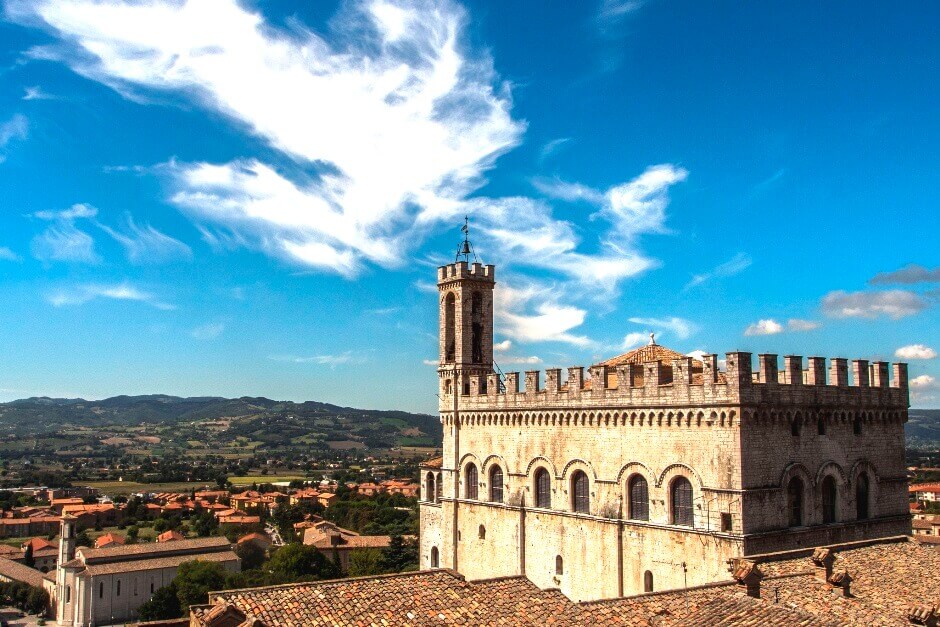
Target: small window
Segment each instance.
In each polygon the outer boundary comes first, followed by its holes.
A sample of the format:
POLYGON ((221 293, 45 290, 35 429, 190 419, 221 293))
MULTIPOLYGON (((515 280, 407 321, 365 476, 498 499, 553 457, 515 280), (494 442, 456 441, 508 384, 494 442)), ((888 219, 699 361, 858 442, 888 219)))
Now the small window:
POLYGON ((555 559, 555 575, 564 575, 563 559, 559 554, 555 559))
POLYGON ((853 431, 854 435, 859 436, 857 435, 862 435, 863 423, 861 417, 856 417, 853 422, 853 431))
POLYGON ((65 603, 70 603, 71 599, 70 598, 71 594, 70 596, 71 591, 70 586, 67 585, 65 589, 65 603))
POLYGON ((480 525, 478 529, 478 535, 479 539, 484 540, 485 540, 486 536, 486 529, 484 525, 480 525))
POLYGON ((817 427, 818 435, 822 436, 826 434, 826 423, 824 418, 820 417, 817 422, 817 427))
POLYGON ((721 531, 726 533, 732 531, 733 520, 730 512, 721 512, 720 517, 721 531))
POLYGON ((551 508, 551 483, 549 474, 547 470, 543 468, 539 468, 536 472, 535 476, 536 490, 536 507, 543 508, 551 508))
POLYGON ((138 582, 136 576, 133 581, 133 592, 134 596, 138 596, 138 582))
POLYGON ((671 491, 672 525, 693 526, 692 486, 687 478, 679 476, 672 482, 671 491))
POLYGON ((791 436, 796 437, 800 437, 801 428, 800 421, 795 419, 791 423, 791 436))
POLYGON ((648 569, 644 574, 644 592, 653 592, 654 589, 653 584, 653 574, 648 569))
POLYGON ((477 468, 473 463, 466 465, 465 474, 465 498, 473 500, 478 499, 478 485, 479 481, 477 468))
POLYGON ((637 475, 632 476, 628 484, 629 504, 629 510, 628 515, 630 519, 636 520, 649 521, 649 501, 648 484, 645 478, 641 475, 637 475))
POLYGON ((590 512, 589 480, 586 474, 582 471, 578 470, 574 474, 572 478, 572 490, 573 498, 572 507, 573 511, 586 514, 590 512))
POLYGON ((821 489, 822 495, 823 523, 827 524, 836 522, 837 514, 837 496, 838 494, 835 480, 833 476, 829 475, 823 480, 821 489))
POLYGON ((861 520, 869 519, 869 496, 870 482, 867 473, 862 472, 857 478, 856 483, 856 519, 861 520))
POLYGON ((433 502, 435 501, 436 493, 436 486, 435 477, 434 473, 428 473, 426 479, 426 487, 425 500, 433 502))
POLYGON ((116 583, 116 596, 120 597, 121 589, 121 581, 119 578, 116 583))
POLYGON ((503 470, 498 466, 494 465, 490 471, 490 477, 489 481, 490 487, 490 502, 503 503, 503 470))
POLYGON ((150 584, 150 593, 153 594, 154 592, 154 584, 152 581, 150 584))
POLYGON ((803 525, 803 498, 804 488, 803 481, 798 477, 792 477, 787 486, 787 500, 788 522, 788 527, 798 527, 803 525))
POLYGON ((99 586, 99 599, 103 599, 104 593, 104 583, 100 581, 99 586))
POLYGON ((437 546, 431 548, 431 568, 439 568, 439 552, 437 546))
POLYGON ((443 485, 442 478, 439 472, 436 476, 436 495, 435 500, 438 501, 441 499, 443 492, 443 485))
POLYGON ((467 396, 470 395, 470 383, 469 382, 465 383, 464 382, 463 391, 463 395, 467 396))

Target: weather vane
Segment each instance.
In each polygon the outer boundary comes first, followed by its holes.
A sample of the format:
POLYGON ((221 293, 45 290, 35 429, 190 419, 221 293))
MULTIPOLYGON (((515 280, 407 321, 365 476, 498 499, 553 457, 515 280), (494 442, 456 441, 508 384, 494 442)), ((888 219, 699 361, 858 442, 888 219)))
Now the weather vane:
POLYGON ((473 257, 473 261, 478 263, 479 261, 475 252, 469 239, 469 220, 468 216, 465 216, 465 222, 460 231, 464 234, 464 238, 457 251, 455 258, 455 262, 460 261, 462 256, 465 262, 470 262, 471 255, 473 257))

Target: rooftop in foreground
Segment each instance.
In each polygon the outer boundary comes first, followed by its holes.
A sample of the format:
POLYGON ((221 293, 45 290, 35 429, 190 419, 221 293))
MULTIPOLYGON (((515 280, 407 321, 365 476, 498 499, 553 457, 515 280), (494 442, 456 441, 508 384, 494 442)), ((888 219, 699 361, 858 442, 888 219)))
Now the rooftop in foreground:
POLYGON ((524 626, 566 625, 761 625, 765 626, 907 625, 920 616, 935 621, 937 597, 940 586, 940 551, 903 537, 830 547, 828 552, 816 553, 811 549, 748 558, 755 574, 709 585, 590 603, 573 603, 556 590, 541 590, 521 576, 470 582, 448 569, 210 593, 210 605, 193 608, 193 625, 214 627, 239 616, 243 623, 269 627, 405 625, 414 626, 450 624, 524 626))

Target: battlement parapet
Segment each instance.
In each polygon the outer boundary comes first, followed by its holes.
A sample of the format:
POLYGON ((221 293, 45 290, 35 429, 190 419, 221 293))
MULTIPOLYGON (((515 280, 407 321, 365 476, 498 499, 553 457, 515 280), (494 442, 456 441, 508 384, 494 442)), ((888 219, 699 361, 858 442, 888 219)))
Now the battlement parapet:
MULTIPOLYGON (((718 355, 705 355, 700 362, 690 357, 617 366, 597 365, 588 368, 589 377, 585 379, 583 367, 569 367, 564 381, 561 368, 548 368, 543 375, 539 370, 506 373, 502 379, 497 373, 467 375, 470 385, 442 389, 470 391, 460 395, 459 404, 464 408, 483 409, 525 408, 538 406, 609 405, 635 406, 648 405, 682 405, 691 403, 736 404, 746 405, 768 403, 791 405, 801 404, 907 408, 909 403, 907 364, 855 359, 835 358, 828 359, 821 357, 808 357, 805 370, 803 356, 786 355, 780 370, 778 354, 758 354, 758 369, 754 372, 752 353, 734 351, 725 354, 725 370, 720 370, 718 355)), ((442 408, 453 403, 445 401, 442 408)))
POLYGON ((438 285, 444 284, 454 280, 467 279, 472 279, 490 282, 495 282, 495 266, 476 263, 469 264, 463 260, 455 263, 438 267, 438 285))

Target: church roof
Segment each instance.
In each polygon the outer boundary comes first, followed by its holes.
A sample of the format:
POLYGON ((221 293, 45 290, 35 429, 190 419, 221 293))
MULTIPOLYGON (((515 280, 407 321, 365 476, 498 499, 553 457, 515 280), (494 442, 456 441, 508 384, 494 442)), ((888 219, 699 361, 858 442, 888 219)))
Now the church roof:
MULTIPOLYGON (((647 362, 656 361, 661 361, 669 365, 673 359, 681 359, 688 356, 664 346, 654 343, 649 344, 632 350, 628 352, 596 364, 610 367, 614 367, 622 365, 641 365, 647 362)), ((698 360, 693 359, 693 367, 702 367, 702 362, 698 360)))

